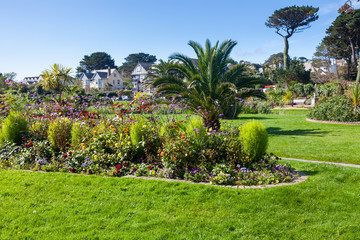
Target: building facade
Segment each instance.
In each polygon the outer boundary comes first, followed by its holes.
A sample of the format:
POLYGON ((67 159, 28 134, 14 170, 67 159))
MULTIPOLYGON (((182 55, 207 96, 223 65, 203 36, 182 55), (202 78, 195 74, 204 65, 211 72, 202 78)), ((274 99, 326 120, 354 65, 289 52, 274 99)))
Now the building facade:
POLYGON ((111 69, 110 67, 107 69, 95 70, 90 73, 82 73, 80 77, 80 80, 82 83, 83 88, 87 91, 90 91, 91 88, 102 90, 118 90, 123 89, 123 79, 121 75, 117 70, 116 68, 111 69))

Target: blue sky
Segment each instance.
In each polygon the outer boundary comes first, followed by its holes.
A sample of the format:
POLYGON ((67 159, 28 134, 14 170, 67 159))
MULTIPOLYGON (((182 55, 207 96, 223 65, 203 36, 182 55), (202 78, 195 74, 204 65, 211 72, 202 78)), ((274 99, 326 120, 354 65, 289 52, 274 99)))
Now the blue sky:
POLYGON ((153 54, 159 59, 167 59, 173 52, 179 52, 194 58, 193 50, 187 45, 189 40, 197 41, 203 45, 208 37, 213 42, 229 39, 237 40, 238 44, 231 55, 235 61, 244 60, 256 63, 262 63, 272 54, 283 51, 283 39, 275 33, 273 29, 266 28, 264 23, 275 10, 292 5, 311 5, 319 8, 319 20, 313 23, 310 28, 291 37, 289 53, 291 57, 312 57, 316 47, 321 42, 327 28, 338 15, 337 10, 346 0, 311 0, 307 1, 261 0, 254 1, 238 0, 154 0, 118 1, 82 0, 20 0, 0 0, 0 27, 1 31, 0 44, 0 72, 4 73, 11 72, 17 73, 17 79, 21 80, 26 76, 36 76, 52 64, 57 63, 73 68, 73 73, 84 55, 99 51, 108 52, 115 60, 115 64, 120 65, 129 54, 141 52, 153 54))

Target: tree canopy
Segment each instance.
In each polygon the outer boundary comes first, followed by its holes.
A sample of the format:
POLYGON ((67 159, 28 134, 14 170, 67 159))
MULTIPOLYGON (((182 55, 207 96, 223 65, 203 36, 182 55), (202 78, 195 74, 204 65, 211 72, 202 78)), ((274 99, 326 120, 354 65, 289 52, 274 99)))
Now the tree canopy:
POLYGON ((155 63, 157 59, 156 56, 145 53, 139 52, 141 53, 135 53, 128 55, 129 56, 125 58, 125 62, 118 68, 119 72, 120 72, 124 75, 129 75, 134 68, 138 62, 151 63, 155 63))
POLYGON ((83 58, 80 62, 80 66, 78 67, 77 68, 77 72, 80 73, 90 72, 97 69, 105 69, 109 67, 112 68, 116 68, 114 59, 112 59, 110 55, 104 52, 95 52, 90 55, 91 56, 85 55, 83 58))
POLYGON ((272 16, 269 17, 265 24, 267 27, 276 29, 276 33, 282 37, 283 37, 285 45, 283 54, 284 62, 284 67, 286 70, 289 66, 289 62, 288 51, 289 47, 288 40, 294 33, 298 33, 310 27, 310 23, 318 19, 317 13, 320 8, 315 8, 311 6, 293 6, 289 7, 286 7, 275 11, 272 16))
MULTIPOLYGON (((360 10, 354 10, 350 12, 342 12, 334 21, 331 26, 327 29, 326 34, 327 34, 323 40, 323 44, 327 47, 329 54, 332 58, 342 58, 346 60, 349 68, 359 66, 358 61, 359 57, 360 35, 360 10)), ((358 68, 358 73, 360 70, 358 68)))

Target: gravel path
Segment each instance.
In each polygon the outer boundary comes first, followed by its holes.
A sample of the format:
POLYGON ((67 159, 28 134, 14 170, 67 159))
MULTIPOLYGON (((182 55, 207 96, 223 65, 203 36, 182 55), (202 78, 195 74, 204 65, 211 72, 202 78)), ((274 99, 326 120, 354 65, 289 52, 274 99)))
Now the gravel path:
POLYGON ((351 167, 360 168, 360 165, 358 164, 341 163, 335 162, 318 161, 314 160, 309 160, 301 159, 291 158, 281 157, 281 159, 288 160, 292 160, 304 162, 321 163, 333 164, 343 166, 351 167))

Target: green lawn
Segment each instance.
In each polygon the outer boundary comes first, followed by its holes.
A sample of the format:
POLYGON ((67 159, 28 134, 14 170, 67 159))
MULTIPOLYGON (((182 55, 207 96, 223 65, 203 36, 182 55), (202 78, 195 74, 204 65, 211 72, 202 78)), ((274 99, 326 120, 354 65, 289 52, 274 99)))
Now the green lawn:
MULTIPOLYGON (((327 161, 360 164, 360 125, 344 125, 336 124, 314 123, 306 121, 306 110, 278 110, 271 114, 249 114, 241 115, 239 120, 232 121, 233 126, 241 123, 245 123, 253 119, 261 121, 267 128, 270 137, 269 142, 269 147, 268 152, 271 152, 279 156, 286 157, 327 161)), ((230 124, 229 120, 226 124, 230 124)))
POLYGON ((48 173, 0 170, 0 239, 133 239, 311 239, 358 239, 360 230, 359 220, 360 214, 360 169, 323 164, 291 162, 297 169, 305 171, 310 178, 301 184, 261 189, 235 189, 195 184, 126 178, 109 178, 58 173, 48 173))

